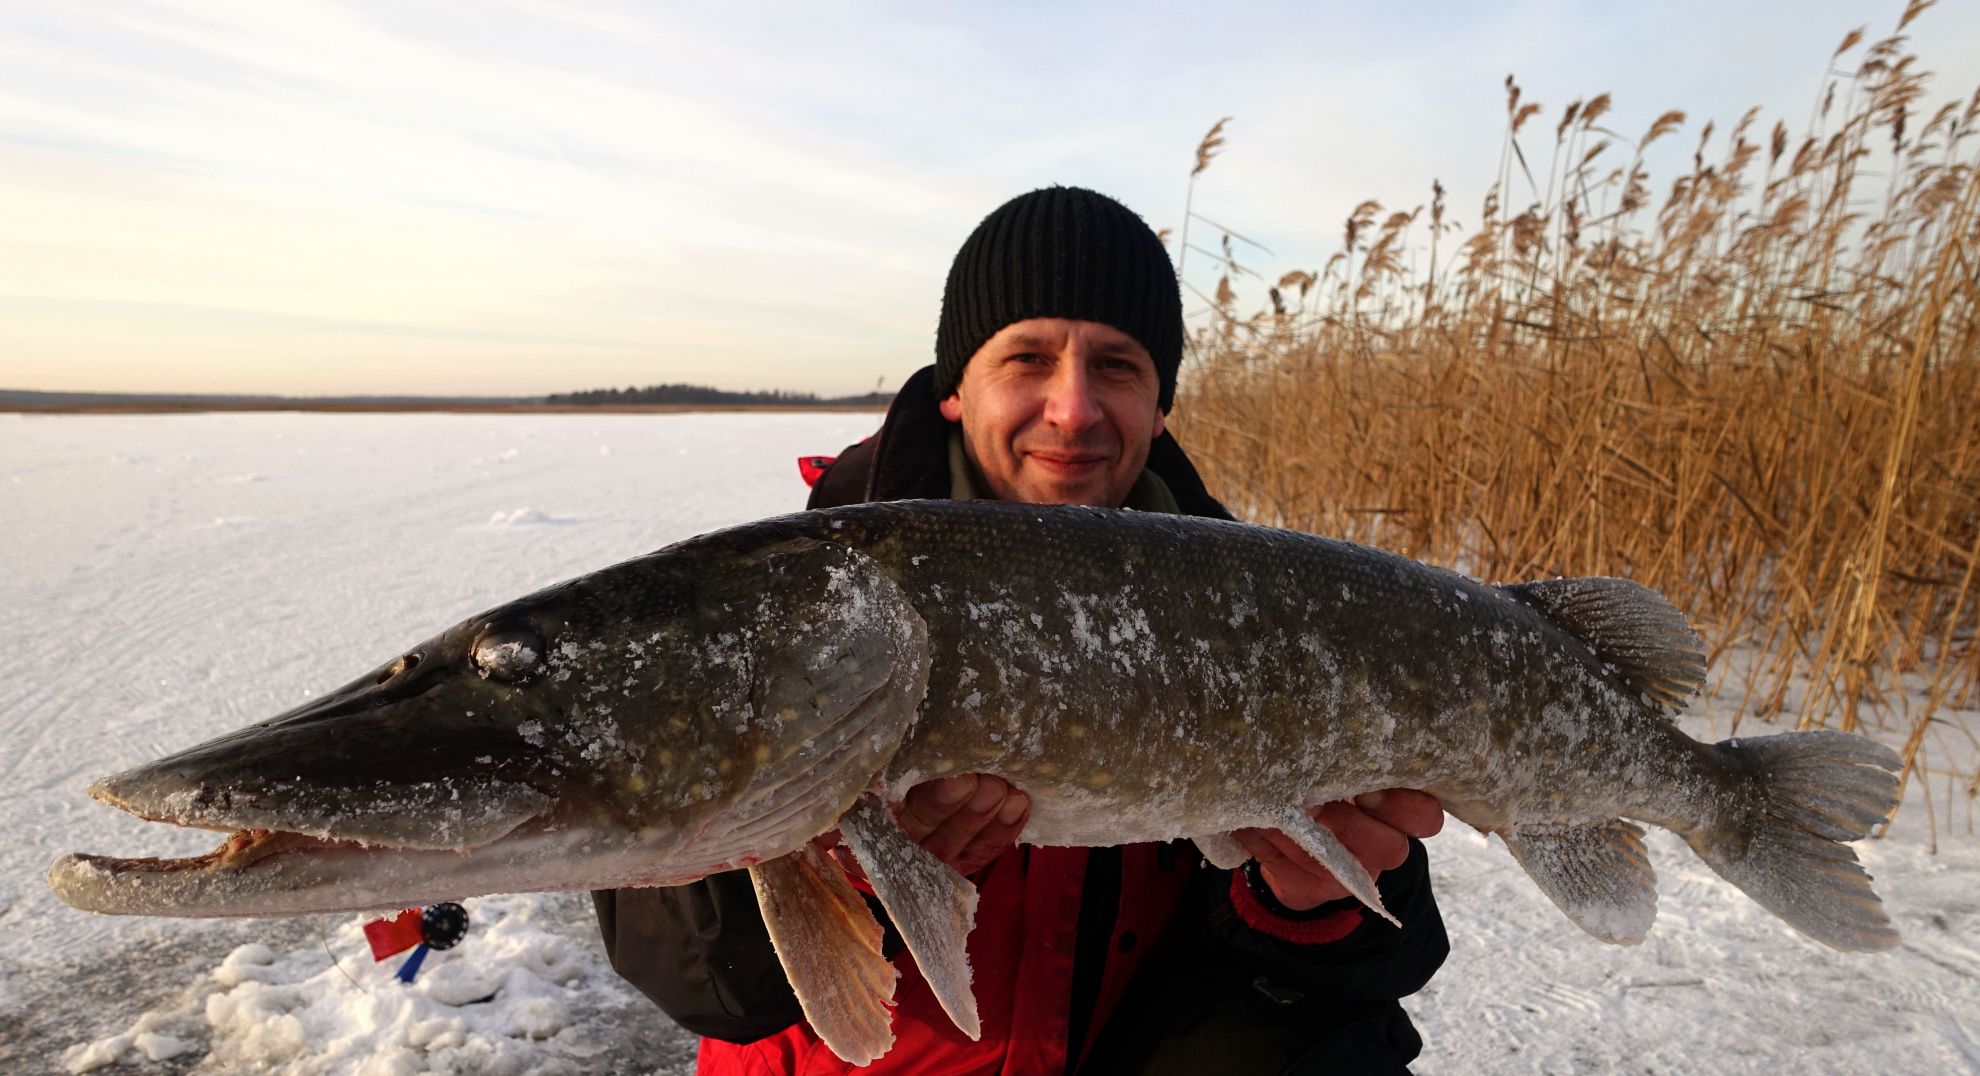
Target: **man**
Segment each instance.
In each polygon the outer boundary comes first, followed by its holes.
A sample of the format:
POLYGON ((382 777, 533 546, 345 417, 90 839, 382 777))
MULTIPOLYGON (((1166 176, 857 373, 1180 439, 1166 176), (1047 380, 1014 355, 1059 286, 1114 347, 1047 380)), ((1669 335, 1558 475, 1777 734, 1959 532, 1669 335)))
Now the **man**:
MULTIPOLYGON (((1023 791, 992 775, 962 775, 910 789, 897 815, 910 837, 975 881, 981 898, 969 950, 984 1035, 972 1043, 951 1026, 890 927, 885 950, 899 968, 894 1046, 874 1071, 963 1073, 1164 1072, 1402 1072, 1421 1044, 1396 1000, 1422 986, 1448 953, 1419 841, 1442 824, 1438 803, 1422 793, 1396 789, 1314 812, 1372 870, 1401 929, 1364 914, 1334 878, 1276 831, 1243 831, 1236 835, 1255 860, 1237 873, 1208 868, 1187 841, 1090 850, 1014 846, 1029 807, 1023 791)), ((809 508, 923 496, 1094 505, 1229 518, 1166 429, 1184 336, 1178 287, 1161 241, 1125 206, 1088 190, 1052 187, 1015 198, 988 216, 962 246, 947 278, 934 363, 904 384, 877 435, 839 455, 815 482, 809 508)), ((614 967, 689 1030, 702 1034, 701 1073, 846 1072, 806 1025, 767 940, 747 876, 735 871, 683 887, 596 893, 599 920, 614 967)), ((840 858, 858 884, 858 863, 840 858)))

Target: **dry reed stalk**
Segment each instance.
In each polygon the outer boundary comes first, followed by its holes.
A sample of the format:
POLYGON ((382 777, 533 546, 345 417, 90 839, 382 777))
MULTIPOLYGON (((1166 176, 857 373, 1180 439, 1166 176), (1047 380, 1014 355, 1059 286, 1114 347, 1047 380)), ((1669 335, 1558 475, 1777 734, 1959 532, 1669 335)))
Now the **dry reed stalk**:
MULTIPOLYGON (((1557 120, 1552 160, 1525 154, 1520 131, 1540 109, 1509 79, 1502 156, 1478 224, 1452 258, 1435 254, 1446 221, 1440 184, 1432 189, 1429 273, 1417 277, 1410 254, 1423 215, 1365 201, 1347 215, 1342 248, 1319 269, 1283 273, 1258 315, 1236 314, 1230 245, 1210 324, 1197 331, 1175 421, 1213 484, 1246 516, 1384 545, 1491 579, 1619 573, 1660 589, 1695 617, 1742 717, 1792 715, 1800 726, 1899 724, 1909 773, 1941 731, 1980 742, 1952 713, 1980 698, 1980 178, 1971 138, 1980 123, 1980 91, 1922 116, 1927 81, 1895 36, 1866 45, 1853 33, 1832 58, 1805 135, 1776 122, 1762 144, 1754 109, 1716 141, 1707 123, 1690 166, 1657 202, 1640 150, 1684 125, 1683 113, 1661 114, 1635 147, 1599 126, 1609 95, 1574 103, 1557 120)), ((1970 829, 1980 774, 1964 781, 1970 829)), ((1210 162, 1200 149, 1192 185, 1210 162)))

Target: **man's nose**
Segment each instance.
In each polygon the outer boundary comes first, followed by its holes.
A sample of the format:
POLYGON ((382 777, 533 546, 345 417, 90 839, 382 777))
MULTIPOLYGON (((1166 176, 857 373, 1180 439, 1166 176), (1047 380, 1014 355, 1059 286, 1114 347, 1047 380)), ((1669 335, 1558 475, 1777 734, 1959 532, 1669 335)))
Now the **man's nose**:
POLYGON ((1048 384, 1045 417, 1051 425, 1074 431, 1083 431, 1100 421, 1103 414, 1094 395, 1092 383, 1082 363, 1061 361, 1048 384))

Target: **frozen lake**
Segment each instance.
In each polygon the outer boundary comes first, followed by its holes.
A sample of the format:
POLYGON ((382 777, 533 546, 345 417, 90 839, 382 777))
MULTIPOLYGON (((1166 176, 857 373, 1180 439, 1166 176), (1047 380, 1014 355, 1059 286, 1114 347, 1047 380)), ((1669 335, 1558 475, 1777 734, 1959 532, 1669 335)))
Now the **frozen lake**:
MULTIPOLYGON (((58 904, 41 873, 63 851, 188 855, 212 848, 213 835, 148 826, 85 797, 88 781, 276 713, 347 680, 456 620, 528 591, 706 530, 802 506, 795 456, 834 452, 877 426, 875 414, 660 415, 260 414, 0 417, 0 607, 9 613, 12 673, 0 719, 0 815, 12 837, 0 849, 0 1067, 8 1071, 71 1071, 116 1062, 144 1071, 677 1071, 691 1065, 692 1041, 619 983, 603 963, 585 900, 568 894, 470 900, 477 927, 460 949, 436 955, 410 990, 369 959, 354 917, 235 923, 91 917, 58 904)), ((1547 903, 1503 849, 1456 824, 1432 842, 1432 861, 1455 952, 1443 971, 1410 1005, 1428 1044, 1418 1072, 1980 1072, 1980 856, 1962 812, 1948 834, 1941 785, 1936 856, 1918 784, 1890 837, 1858 845, 1906 940, 1894 953, 1837 954, 1804 939, 1718 880, 1673 837, 1652 834, 1663 912, 1645 945, 1614 949, 1587 938, 1547 903)))

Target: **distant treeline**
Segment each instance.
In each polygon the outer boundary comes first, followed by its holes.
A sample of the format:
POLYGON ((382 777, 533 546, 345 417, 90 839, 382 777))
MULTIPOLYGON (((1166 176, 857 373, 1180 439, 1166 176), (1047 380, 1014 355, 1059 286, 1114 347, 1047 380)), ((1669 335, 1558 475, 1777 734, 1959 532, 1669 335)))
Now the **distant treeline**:
POLYGON ((822 397, 814 393, 792 392, 781 390, 757 391, 731 391, 690 384, 660 384, 651 386, 591 390, 545 396, 545 403, 553 405, 655 405, 799 407, 883 405, 890 399, 885 393, 875 393, 842 397, 822 397))

